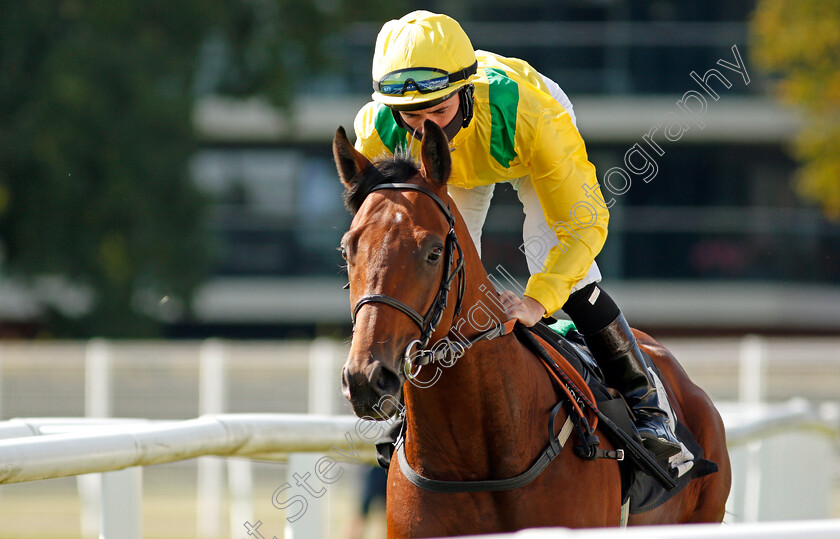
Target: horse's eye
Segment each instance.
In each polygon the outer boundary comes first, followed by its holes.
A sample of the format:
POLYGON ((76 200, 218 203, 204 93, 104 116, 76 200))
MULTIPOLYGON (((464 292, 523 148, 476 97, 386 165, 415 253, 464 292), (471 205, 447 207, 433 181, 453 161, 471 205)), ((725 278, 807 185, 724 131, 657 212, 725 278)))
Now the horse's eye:
POLYGON ((347 254, 346 250, 344 246, 340 246, 338 249, 342 258, 345 260, 347 260, 347 254))
POLYGON ((429 254, 427 257, 427 261, 431 263, 435 263, 440 260, 443 251, 443 247, 435 247, 429 254))

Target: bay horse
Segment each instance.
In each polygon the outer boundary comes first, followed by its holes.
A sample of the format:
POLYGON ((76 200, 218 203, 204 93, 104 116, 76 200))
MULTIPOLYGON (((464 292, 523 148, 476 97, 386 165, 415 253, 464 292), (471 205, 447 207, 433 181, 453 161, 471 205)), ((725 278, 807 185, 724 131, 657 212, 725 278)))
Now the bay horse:
MULTIPOLYGON (((495 290, 446 187, 452 165, 446 134, 431 121, 425 122, 418 167, 410 158, 399 155, 372 163, 352 146, 342 127, 338 129, 332 146, 347 208, 355 214, 339 248, 347 264, 354 327, 351 348, 342 372, 342 391, 358 417, 386 420, 404 403, 406 417, 401 455, 418 476, 441 481, 496 481, 520 475, 534 463, 547 443, 546 422, 559 398, 541 362, 512 333, 488 335, 488 329, 507 320, 503 308, 489 293, 495 290), (424 366, 412 359, 430 343, 442 361, 424 366), (447 355, 455 331, 469 344, 447 355)), ((441 493, 416 486, 398 463, 398 450, 390 464, 387 486, 388 538, 448 536, 502 532, 534 527, 598 527, 619 525, 621 514, 620 469, 615 459, 584 460, 571 451, 562 451, 535 479, 520 487, 502 491, 441 493)), ((731 479, 723 422, 706 393, 691 382, 672 354, 648 335, 634 330, 640 345, 656 363, 678 421, 685 424, 702 447, 706 458, 718 464, 718 472, 695 479, 660 507, 630 517, 629 524, 722 522, 731 479)), ((602 449, 614 449, 607 438, 600 436, 602 449)))

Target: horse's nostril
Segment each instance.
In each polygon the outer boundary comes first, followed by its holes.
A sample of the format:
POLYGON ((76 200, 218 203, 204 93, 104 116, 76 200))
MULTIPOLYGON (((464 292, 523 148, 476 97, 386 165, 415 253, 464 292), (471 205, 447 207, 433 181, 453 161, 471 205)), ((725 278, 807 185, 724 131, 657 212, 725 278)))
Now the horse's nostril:
POLYGON ((350 385, 350 378, 348 370, 346 366, 343 366, 341 373, 341 386, 343 390, 348 390, 350 385))
POLYGON ((399 390, 401 383, 398 376, 388 368, 381 367, 376 370, 373 382, 380 395, 395 395, 399 390))

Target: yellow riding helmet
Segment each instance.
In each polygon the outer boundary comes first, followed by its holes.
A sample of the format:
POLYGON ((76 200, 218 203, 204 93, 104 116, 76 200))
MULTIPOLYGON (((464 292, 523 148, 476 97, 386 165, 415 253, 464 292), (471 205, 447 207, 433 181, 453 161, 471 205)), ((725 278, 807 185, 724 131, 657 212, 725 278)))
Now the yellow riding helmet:
POLYGON ((419 10, 410 13, 398 20, 391 20, 384 24, 377 38, 374 53, 372 71, 374 92, 372 96, 375 101, 396 109, 420 109, 450 95, 470 82, 475 76, 477 65, 476 56, 470 40, 457 21, 445 15, 419 10))

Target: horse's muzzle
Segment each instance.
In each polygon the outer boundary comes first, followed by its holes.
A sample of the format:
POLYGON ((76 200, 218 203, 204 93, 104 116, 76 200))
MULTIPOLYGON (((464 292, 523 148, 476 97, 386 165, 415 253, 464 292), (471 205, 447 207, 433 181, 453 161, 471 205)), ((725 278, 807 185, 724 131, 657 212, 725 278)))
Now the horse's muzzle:
POLYGON ((354 413, 359 417, 366 417, 381 420, 388 419, 395 411, 393 404, 393 397, 399 397, 403 381, 398 374, 378 361, 368 364, 368 369, 360 370, 348 366, 349 362, 343 367, 341 379, 342 393, 352 405, 354 413))

